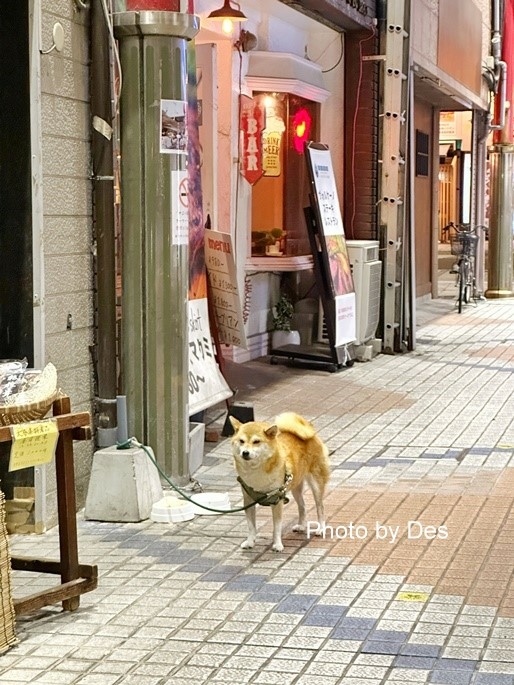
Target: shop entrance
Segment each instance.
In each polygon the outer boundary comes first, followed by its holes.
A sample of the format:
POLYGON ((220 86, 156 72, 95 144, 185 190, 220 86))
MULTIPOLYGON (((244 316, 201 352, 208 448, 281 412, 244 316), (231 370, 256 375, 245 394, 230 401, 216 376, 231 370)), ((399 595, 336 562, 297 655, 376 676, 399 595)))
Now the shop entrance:
MULTIPOLYGON (((33 338, 32 224, 31 137, 30 125, 29 30, 28 2, 0 3, 0 90, 2 105, 0 109, 0 278, 0 359, 12 359, 27 358, 29 366, 33 366, 33 338)), ((25 469, 7 474, 8 459, 0 458, 0 476, 3 491, 7 499, 12 498, 13 488, 17 485, 27 486, 33 484, 33 469, 25 469)), ((9 449, 6 442, 0 446, 0 453, 4 454, 9 449)))
POLYGON ((452 229, 447 228, 450 223, 459 224, 470 224, 472 215, 471 199, 472 195, 472 111, 444 111, 439 114, 439 156, 438 179, 438 296, 445 298, 456 298, 456 276, 450 272, 457 258, 451 254, 451 239, 452 229))
POLYGON ((2 104, 0 111, 0 196, 1 200, 0 223, 0 359, 28 357, 29 365, 33 365, 33 321, 31 168, 29 78, 29 28, 28 3, 0 3, 0 89, 2 104))

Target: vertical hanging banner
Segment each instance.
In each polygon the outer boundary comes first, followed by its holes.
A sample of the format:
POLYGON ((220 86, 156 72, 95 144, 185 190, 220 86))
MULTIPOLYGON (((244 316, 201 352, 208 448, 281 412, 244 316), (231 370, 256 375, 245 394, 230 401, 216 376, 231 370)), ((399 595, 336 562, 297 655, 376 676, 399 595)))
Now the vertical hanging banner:
POLYGON ((196 63, 194 41, 188 43, 188 108, 187 113, 188 147, 187 206, 189 225, 189 291, 188 300, 189 370, 188 375, 189 397, 189 413, 193 415, 232 396, 232 392, 222 375, 216 361, 209 324, 204 242, 205 236, 202 201, 200 145, 199 140, 199 116, 196 89, 196 63))
POLYGON ((247 349, 247 344, 243 321, 243 316, 240 298, 238 293, 236 271, 232 246, 231 235, 211 230, 205 230, 205 247, 207 271, 211 288, 212 300, 220 341, 229 345, 233 345, 247 349))
POLYGON ((325 262, 327 269, 335 311, 335 346, 347 344, 356 341, 356 299, 349 258, 347 250, 335 179, 329 149, 307 145, 306 150, 315 197, 314 198, 321 230, 320 234, 325 262))
POLYGON ((265 111, 263 106, 252 98, 242 95, 240 95, 240 104, 241 168, 241 173, 248 182, 253 185, 261 178, 264 172, 263 166, 262 136, 265 125, 265 111))

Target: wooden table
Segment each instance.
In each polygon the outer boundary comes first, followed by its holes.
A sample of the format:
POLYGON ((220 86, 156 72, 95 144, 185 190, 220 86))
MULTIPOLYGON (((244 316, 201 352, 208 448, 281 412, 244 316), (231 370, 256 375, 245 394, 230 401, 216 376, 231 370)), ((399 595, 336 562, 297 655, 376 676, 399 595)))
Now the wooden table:
MULTIPOLYGON (((11 557, 12 569, 60 575, 61 583, 49 589, 13 601, 15 611, 18 616, 31 612, 48 605, 61 602, 64 610, 73 611, 79 607, 80 595, 96 588, 98 575, 97 566, 80 564, 78 558, 78 552, 74 471, 73 440, 91 439, 90 416, 89 412, 71 413, 70 398, 64 396, 55 401, 52 408, 53 417, 57 422, 59 437, 56 448, 55 462, 57 489, 60 559, 56 560, 27 557, 11 557)), ((10 426, 0 427, 0 442, 11 442, 10 426)))

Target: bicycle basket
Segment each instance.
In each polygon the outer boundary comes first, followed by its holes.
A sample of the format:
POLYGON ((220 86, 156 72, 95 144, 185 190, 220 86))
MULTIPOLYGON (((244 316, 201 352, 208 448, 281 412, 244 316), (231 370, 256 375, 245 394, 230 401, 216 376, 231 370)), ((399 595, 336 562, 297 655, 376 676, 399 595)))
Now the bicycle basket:
POLYGON ((469 257, 474 257, 476 254, 476 249, 478 240, 478 236, 472 232, 462 232, 451 236, 451 254, 455 256, 460 256, 465 255, 469 257))

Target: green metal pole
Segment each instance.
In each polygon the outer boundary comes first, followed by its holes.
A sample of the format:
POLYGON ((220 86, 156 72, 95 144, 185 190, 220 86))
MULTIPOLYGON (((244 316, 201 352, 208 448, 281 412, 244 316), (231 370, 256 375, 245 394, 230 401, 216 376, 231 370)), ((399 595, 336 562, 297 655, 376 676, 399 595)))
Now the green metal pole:
POLYGON ((189 275, 187 229, 179 194, 180 183, 186 178, 187 155, 176 150, 168 153, 161 144, 163 102, 186 103, 186 44, 199 30, 199 20, 196 16, 176 12, 120 12, 114 16, 116 35, 119 40, 123 80, 121 103, 121 144, 122 232, 123 254, 122 341, 124 388, 127 399, 129 433, 153 448, 161 468, 179 482, 188 480, 188 436, 189 432, 187 303, 189 275))
POLYGON ((488 288, 485 293, 486 298, 492 299, 497 298, 512 297, 514 293, 512 289, 513 275, 513 250, 514 192, 514 145, 506 144, 497 144, 490 154, 491 176, 491 202, 488 250, 488 288))

